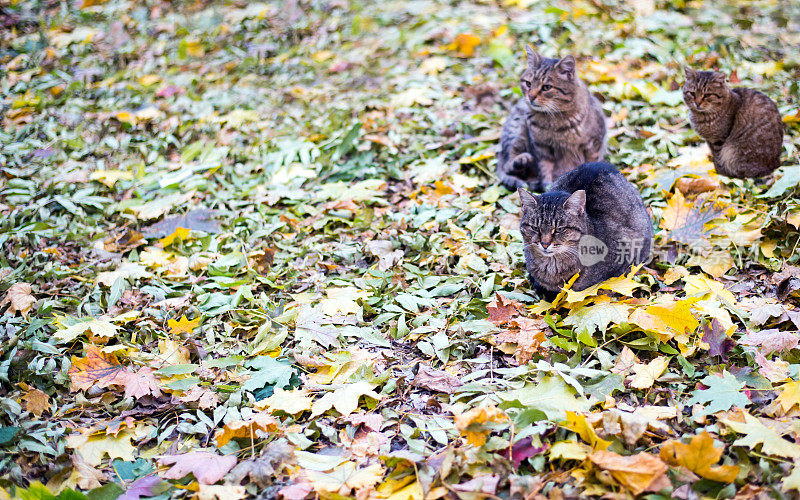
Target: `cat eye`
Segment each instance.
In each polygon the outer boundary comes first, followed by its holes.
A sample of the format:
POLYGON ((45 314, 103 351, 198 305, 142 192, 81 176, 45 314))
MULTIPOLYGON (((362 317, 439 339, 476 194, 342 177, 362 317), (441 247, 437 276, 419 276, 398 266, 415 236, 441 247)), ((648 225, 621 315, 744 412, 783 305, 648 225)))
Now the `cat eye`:
POLYGON ((542 85, 541 90, 544 91, 550 90, 552 87, 551 85, 545 84, 546 85, 542 85))
POLYGON ((522 86, 526 88, 530 86, 530 82, 523 80, 521 82, 522 86))

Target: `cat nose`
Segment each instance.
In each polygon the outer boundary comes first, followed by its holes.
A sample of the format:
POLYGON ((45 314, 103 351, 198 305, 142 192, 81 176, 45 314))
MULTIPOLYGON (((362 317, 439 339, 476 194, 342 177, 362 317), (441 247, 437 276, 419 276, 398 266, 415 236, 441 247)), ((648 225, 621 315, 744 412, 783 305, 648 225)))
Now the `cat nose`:
POLYGON ((695 100, 696 105, 699 106, 701 105, 703 101, 702 98, 696 97, 695 100))
POLYGON ((540 243, 543 248, 546 249, 550 246, 550 244, 552 243, 543 241, 540 243))

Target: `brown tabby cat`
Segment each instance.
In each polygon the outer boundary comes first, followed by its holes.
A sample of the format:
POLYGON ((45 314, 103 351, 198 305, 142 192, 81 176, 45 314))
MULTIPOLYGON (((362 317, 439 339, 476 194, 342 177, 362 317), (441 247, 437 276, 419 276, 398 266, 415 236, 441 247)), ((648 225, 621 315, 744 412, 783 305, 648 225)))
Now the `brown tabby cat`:
POLYGON ((500 180, 506 187, 512 190, 522 187, 544 190, 557 177, 586 162, 599 161, 604 158, 606 143, 606 131, 605 118, 600 103, 589 91, 585 83, 576 76, 574 56, 569 55, 561 59, 544 58, 527 45, 527 69, 521 74, 520 87, 524 95, 513 108, 503 128, 501 136, 501 148, 498 158, 497 173, 500 180))
POLYGON ((523 238, 526 266, 530 279, 540 296, 547 297, 561 288, 576 273, 581 273, 571 288, 582 290, 607 279, 625 274, 633 264, 647 262, 651 251, 653 238, 652 222, 638 190, 612 164, 597 162, 584 164, 560 177, 554 182, 550 191, 537 196, 519 188, 522 207, 520 230, 523 238))
POLYGON ((697 71, 685 67, 686 79, 683 89, 684 102, 689 106, 691 126, 709 145, 716 171, 722 175, 738 178, 759 177, 769 174, 781 165, 780 159, 784 129, 780 114, 775 103, 763 93, 747 88, 730 88, 727 84, 727 77, 723 73, 711 71, 697 71))

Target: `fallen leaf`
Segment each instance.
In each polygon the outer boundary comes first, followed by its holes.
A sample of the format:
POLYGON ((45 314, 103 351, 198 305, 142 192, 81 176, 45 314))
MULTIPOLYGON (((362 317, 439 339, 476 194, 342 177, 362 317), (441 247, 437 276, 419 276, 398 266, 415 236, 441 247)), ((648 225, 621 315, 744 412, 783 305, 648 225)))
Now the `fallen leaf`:
POLYGON ((70 391, 86 390, 95 385, 102 388, 114 385, 124 385, 128 373, 123 365, 121 365, 114 354, 106 353, 94 345, 85 345, 85 358, 73 357, 69 372, 71 383, 70 391))
POLYGON ((249 419, 236 421, 225 424, 223 429, 217 431, 215 437, 218 447, 222 447, 232 439, 239 438, 247 438, 251 443, 262 437, 259 433, 269 434, 274 434, 278 433, 280 422, 274 417, 265 413, 257 413, 252 415, 249 419))
POLYGON ((198 482, 205 485, 214 484, 223 478, 238 462, 234 455, 221 456, 214 453, 203 451, 193 451, 188 453, 177 455, 167 455, 159 457, 158 461, 160 465, 173 465, 170 469, 161 475, 166 479, 181 479, 190 473, 194 475, 198 482))
POLYGON ((412 386, 421 387, 436 392, 443 392, 448 394, 452 394, 459 387, 464 383, 457 377, 441 370, 436 370, 425 364, 420 364, 416 375, 411 384, 412 386))
POLYGON ((184 315, 178 320, 168 320, 167 323, 171 333, 174 335, 178 335, 182 333, 192 333, 199 325, 202 319, 200 316, 192 320, 187 319, 186 315, 184 315))
POLYGON ((702 477, 724 483, 732 483, 739 473, 739 466, 731 465, 716 466, 725 448, 714 448, 714 442, 710 434, 704 432, 692 437, 689 444, 685 444, 679 441, 673 440, 668 441, 662 445, 660 452, 661 459, 670 464, 685 467, 702 477))
POLYGON ((477 447, 483 446, 486 442, 489 433, 492 429, 486 424, 493 423, 500 423, 508 421, 508 417, 503 412, 493 405, 487 405, 471 409, 461 414, 455 415, 455 424, 461 435, 465 437, 467 442, 477 447))
POLYGON ((49 411, 50 407, 49 398, 47 394, 36 388, 30 388, 22 398, 25 403, 25 410, 39 417, 46 411, 49 411))
POLYGON ((670 482, 665 474, 668 468, 658 457, 644 452, 631 456, 622 456, 616 453, 602 450, 591 453, 589 458, 593 464, 602 469, 608 471, 617 482, 634 495, 638 495, 646 491, 657 491, 669 486, 670 482))
POLYGON ((635 364, 632 368, 634 373, 630 378, 630 386, 636 389, 649 389, 654 384, 656 379, 660 377, 669 365, 669 360, 663 355, 652 360, 647 364, 635 364))
POLYGON ((14 316, 18 311, 25 319, 36 301, 36 299, 32 294, 31 284, 26 283, 15 283, 7 290, 5 298, 0 302, 0 306, 10 304, 5 314, 14 316))

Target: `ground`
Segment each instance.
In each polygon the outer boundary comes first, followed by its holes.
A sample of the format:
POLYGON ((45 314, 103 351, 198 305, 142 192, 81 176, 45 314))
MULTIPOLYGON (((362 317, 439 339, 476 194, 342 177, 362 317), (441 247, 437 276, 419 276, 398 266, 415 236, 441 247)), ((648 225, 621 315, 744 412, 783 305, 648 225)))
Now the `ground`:
POLYGON ((0 273, 0 498, 206 498, 362 499, 511 498, 796 498, 800 487, 800 270, 797 266, 800 220, 800 2, 486 0, 473 2, 226 1, 6 0, 1 3, 0 273), (653 217, 657 248, 647 265, 587 291, 564 291, 551 303, 538 298, 525 280, 519 225, 519 196, 497 185, 495 151, 503 120, 518 96, 526 42, 548 56, 575 54, 580 75, 601 100, 610 124, 609 157, 639 189, 653 217), (680 90, 684 65, 725 71, 733 83, 760 89, 776 101, 786 127, 782 168, 763 180, 735 180, 715 175, 706 147, 690 127, 680 90))

